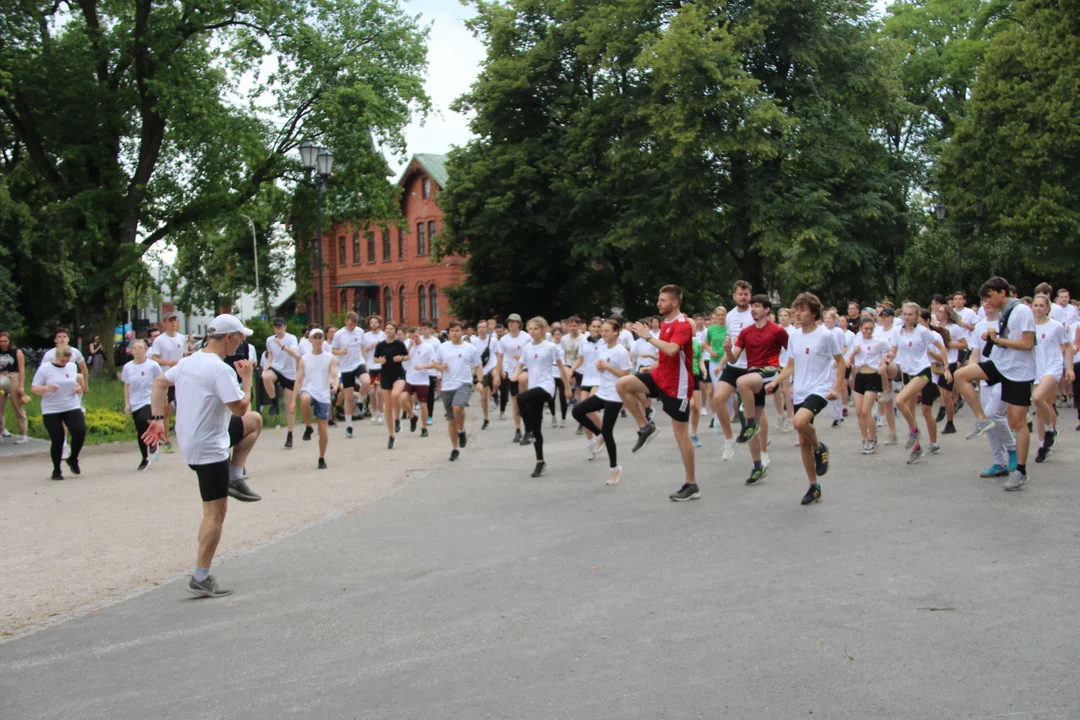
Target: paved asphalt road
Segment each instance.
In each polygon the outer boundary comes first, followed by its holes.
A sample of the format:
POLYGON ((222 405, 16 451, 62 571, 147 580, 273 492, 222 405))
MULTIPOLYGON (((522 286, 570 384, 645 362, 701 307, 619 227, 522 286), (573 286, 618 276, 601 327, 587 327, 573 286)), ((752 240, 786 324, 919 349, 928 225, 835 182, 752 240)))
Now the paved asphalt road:
MULTIPOLYGON (((668 429, 637 457, 629 455, 630 425, 622 423, 624 483, 606 488, 604 462, 589 462, 569 429, 549 432, 547 477, 531 480, 532 450, 509 445, 508 420, 476 437, 461 461, 411 478, 399 492, 380 502, 215 567, 235 595, 218 601, 189 599, 180 581, 71 622, 0 645, 0 716, 7 718, 514 718, 1080 718, 1080 484, 1077 480, 1077 436, 1069 427, 1050 463, 1031 467, 1032 479, 1021 492, 1004 493, 999 481, 979 479, 976 472, 989 464, 986 441, 948 437, 943 454, 908 468, 897 446, 863 458, 852 419, 846 429, 822 431, 834 458, 819 506, 800 507, 804 484, 792 435, 776 435, 771 474, 759 487, 743 487, 749 464, 744 447, 732 462, 720 463, 719 443, 708 431, 698 456, 704 497, 679 505, 665 499, 679 484, 681 469, 668 429)), ((319 493, 316 473, 300 480, 319 493)), ((231 512, 260 512, 258 503, 231 512)))

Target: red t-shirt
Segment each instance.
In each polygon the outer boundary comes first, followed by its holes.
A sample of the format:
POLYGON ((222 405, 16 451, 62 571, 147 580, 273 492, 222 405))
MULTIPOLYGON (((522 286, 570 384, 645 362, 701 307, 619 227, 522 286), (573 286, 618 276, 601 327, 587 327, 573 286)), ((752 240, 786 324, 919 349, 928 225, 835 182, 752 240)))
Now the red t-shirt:
POLYGON ((674 355, 668 355, 662 351, 658 353, 659 357, 656 367, 651 374, 657 385, 665 394, 678 399, 688 398, 693 389, 693 327, 691 322, 685 315, 681 314, 674 319, 662 321, 658 340, 678 344, 682 351, 674 355))
POLYGON ((742 330, 736 339, 735 346, 743 348, 747 358, 747 368, 778 367, 780 350, 787 347, 789 336, 786 330, 777 323, 767 321, 763 328, 752 325, 742 330))

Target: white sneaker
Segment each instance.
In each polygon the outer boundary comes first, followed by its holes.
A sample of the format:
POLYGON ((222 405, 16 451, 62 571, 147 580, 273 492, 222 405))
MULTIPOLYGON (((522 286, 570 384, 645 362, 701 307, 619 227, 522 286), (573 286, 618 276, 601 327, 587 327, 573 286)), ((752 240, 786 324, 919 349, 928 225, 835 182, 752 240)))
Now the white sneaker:
POLYGON ((7 438, 12 437, 13 435, 10 431, 5 428, 1 434, 0 432, 0 437, 7 438))
POLYGON ((566 426, 566 422, 565 418, 560 419, 559 427, 561 428, 565 428, 566 426))
POLYGON ((725 439, 724 443, 724 447, 722 455, 722 460, 725 461, 732 459, 735 453, 736 445, 736 440, 734 437, 730 439, 725 439))
POLYGON ((607 480, 607 485, 614 485, 618 483, 620 479, 622 471, 621 465, 616 468, 609 470, 609 476, 607 480))
POLYGON ((26 435, 16 436, 14 443, 17 444, 24 444, 28 442, 28 438, 26 435))
POLYGON ((761 460, 762 466, 766 468, 769 466, 770 462, 768 453, 762 451, 761 456, 761 460))
POLYGON ((886 419, 882 416, 878 416, 876 419, 876 427, 880 428, 886 426, 886 419))
POLYGON ((65 460, 69 458, 71 450, 69 445, 65 439, 63 444, 62 451, 62 459, 65 460))
POLYGON ((702 408, 700 412, 701 417, 702 416, 706 416, 708 415, 708 411, 706 408, 702 408))
POLYGON ((553 414, 551 424, 552 428, 557 428, 558 426, 558 418, 554 415, 553 414))

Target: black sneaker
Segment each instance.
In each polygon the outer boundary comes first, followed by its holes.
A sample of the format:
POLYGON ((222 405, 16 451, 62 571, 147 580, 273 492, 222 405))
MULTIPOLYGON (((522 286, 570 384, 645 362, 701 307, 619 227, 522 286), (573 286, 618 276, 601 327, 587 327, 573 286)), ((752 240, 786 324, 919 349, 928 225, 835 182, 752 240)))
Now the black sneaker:
POLYGON ((459 450, 455 448, 452 451, 449 457, 449 461, 456 461, 460 456, 459 450))
POLYGON ((312 437, 313 433, 313 429, 311 426, 307 426, 303 434, 302 440, 306 441, 310 441, 312 437))
POLYGON ((268 414, 273 415, 278 415, 280 412, 278 399, 276 398, 271 401, 270 408, 268 414))
POLYGON ((755 425, 745 427, 737 439, 737 442, 742 443, 749 442, 755 435, 759 433, 761 429, 758 424, 753 424, 755 425))
POLYGON ((820 499, 822 494, 820 486, 818 483, 813 483, 809 488, 807 492, 803 497, 801 503, 803 505, 807 505, 818 502, 820 499))
POLYGON ((293 433, 288 431, 284 447, 288 449, 293 447, 293 433))
POLYGON ((55 481, 59 481, 64 480, 64 478, 60 470, 58 468, 52 472, 51 479, 55 481))
POLYGON ((66 462, 69 468, 74 475, 80 475, 81 473, 79 464, 78 459, 74 458, 68 458, 66 462))
POLYGON ((953 422, 950 421, 946 423, 945 427, 942 432, 942 434, 955 434, 956 430, 953 422))
POLYGON ((1048 454, 1047 450, 1045 446, 1040 446, 1037 450, 1035 461, 1036 463, 1040 463, 1044 462, 1048 454))
POLYGON ((324 458, 319 458, 317 468, 320 469, 327 469, 327 465, 324 458))
POLYGON ((463 431, 458 433, 459 445, 463 450, 467 445, 467 434, 463 431))
POLYGON ((247 485, 245 480, 241 478, 242 479, 230 480, 228 494, 232 497, 240 501, 247 502, 252 502, 261 500, 261 496, 253 492, 247 485))
POLYGON ((353 429, 350 425, 346 427, 345 438, 349 439, 353 438, 353 429))
POLYGON ((836 428, 841 427, 842 421, 843 420, 837 419, 839 420, 834 420, 831 425, 832 428, 836 428))
POLYGON ((653 423, 649 422, 645 427, 638 430, 638 435, 636 443, 632 450, 633 454, 637 452, 650 442, 657 432, 657 428, 653 423))
POLYGON ((940 407, 938 413, 936 417, 936 422, 940 423, 944 421, 947 415, 947 411, 945 407, 940 407))
POLYGON ((767 469, 764 467, 757 469, 753 469, 751 475, 745 482, 746 485, 750 485, 754 484, 763 478, 767 475, 767 469))
POLYGON ((520 440, 519 444, 523 446, 527 446, 533 442, 533 437, 531 432, 526 431, 520 440))
POLYGON ((390 450, 394 449, 395 445, 395 436, 391 436, 388 438, 387 449, 390 450))
POLYGON ((401 431, 401 421, 397 419, 395 419, 394 423, 395 433, 396 433, 401 431))
POLYGON ((1053 447, 1056 440, 1056 431, 1051 431, 1047 430, 1045 433, 1043 446, 1048 450, 1053 447))
POLYGON ((679 491, 670 495, 669 498, 673 501, 680 502, 699 499, 701 495, 697 484, 684 484, 679 491))
POLYGON ((337 425, 336 420, 332 417, 331 416, 327 423, 329 427, 336 427, 337 425))
POLYGON ((485 430, 489 427, 490 423, 488 419, 484 419, 481 430, 485 430))
POLYGON ((649 421, 650 422, 652 422, 653 409, 651 408, 645 408, 645 419, 649 421))
POLYGON ((827 473, 829 466, 829 452, 827 446, 823 443, 819 443, 819 447, 814 452, 814 456, 816 464, 816 475, 820 477, 827 473))
POLYGON ((520 429, 516 429, 514 437, 512 442, 520 444, 522 439, 522 433, 520 429))
POLYGON ((958 397, 955 402, 954 409, 954 413, 959 412, 965 405, 964 401, 962 397, 958 397))
POLYGON ((419 418, 415 416, 410 419, 410 432, 414 432, 416 431, 419 419, 419 418))
POLYGON ((533 472, 532 471, 531 477, 536 478, 541 476, 546 468, 546 463, 542 461, 537 462, 533 472))
POLYGON ((428 431, 426 428, 422 428, 421 431, 420 437, 422 438, 426 438, 429 436, 428 431))
POLYGON ((138 471, 144 471, 148 468, 150 463, 148 458, 144 458, 140 463, 138 467, 138 471))

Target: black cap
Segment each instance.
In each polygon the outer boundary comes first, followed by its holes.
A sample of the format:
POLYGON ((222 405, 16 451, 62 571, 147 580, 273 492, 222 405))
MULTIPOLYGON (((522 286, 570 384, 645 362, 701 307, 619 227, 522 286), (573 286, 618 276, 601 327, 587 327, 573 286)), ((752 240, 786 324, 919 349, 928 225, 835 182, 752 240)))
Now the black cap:
POLYGON ((895 313, 894 309, 889 307, 883 307, 879 314, 879 315, 883 316, 887 316, 894 317, 895 313))
POLYGON ((287 324, 286 320, 280 317, 275 317, 273 320, 272 324, 275 326, 282 325, 287 325, 287 324))

